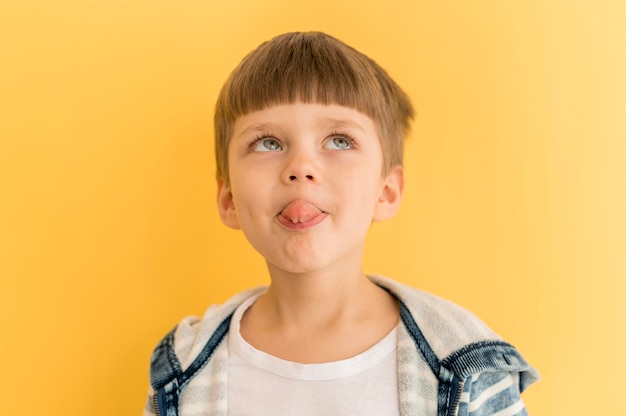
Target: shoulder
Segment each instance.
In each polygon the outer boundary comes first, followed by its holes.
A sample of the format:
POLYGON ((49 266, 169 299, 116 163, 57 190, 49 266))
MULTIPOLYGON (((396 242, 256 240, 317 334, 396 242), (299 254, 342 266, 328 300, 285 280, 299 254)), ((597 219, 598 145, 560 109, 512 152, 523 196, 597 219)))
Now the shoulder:
POLYGON ((441 359, 470 344, 485 341, 502 341, 501 337, 493 331, 478 317, 466 309, 454 303, 429 293, 411 287, 382 276, 370 276, 371 280, 391 293, 404 305, 435 353, 441 359))
POLYGON ((495 383, 510 383, 511 377, 515 378, 515 388, 522 392, 526 387, 539 379, 538 374, 512 345, 505 341, 473 313, 449 301, 381 276, 370 276, 371 280, 391 293, 402 303, 401 314, 404 324, 424 358, 436 374, 449 373, 459 379, 468 381, 466 388, 471 388, 471 396, 478 395, 495 383))
POLYGON ((212 305, 207 309, 202 317, 192 316, 185 317, 160 343, 155 350, 155 354, 166 345, 169 350, 168 355, 170 362, 174 357, 178 362, 182 371, 185 370, 199 354, 212 336, 224 321, 228 319, 239 305, 249 298, 266 290, 266 287, 259 287, 239 293, 222 304, 212 305))

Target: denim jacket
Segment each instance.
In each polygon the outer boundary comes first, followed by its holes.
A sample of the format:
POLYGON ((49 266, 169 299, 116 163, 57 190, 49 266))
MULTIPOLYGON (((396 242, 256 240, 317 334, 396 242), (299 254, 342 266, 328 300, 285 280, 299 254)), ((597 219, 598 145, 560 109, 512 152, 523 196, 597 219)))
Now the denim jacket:
MULTIPOLYGON (((400 309, 401 324, 398 328, 398 345, 397 349, 399 406, 401 415, 448 416, 487 415, 493 415, 508 405, 511 415, 527 415, 518 394, 537 379, 538 375, 512 346, 504 341, 472 314, 454 304, 380 276, 370 276, 370 279, 397 298, 400 309), (511 377, 515 384, 496 399, 487 401, 478 408, 472 400, 496 383, 502 385, 503 377, 511 377)), ((258 288, 241 293, 222 305, 209 307, 203 319, 186 318, 159 343, 152 356, 150 375, 152 388, 144 415, 183 416, 188 414, 224 416, 228 415, 228 348, 225 341, 233 311, 246 299, 265 290, 258 288)))

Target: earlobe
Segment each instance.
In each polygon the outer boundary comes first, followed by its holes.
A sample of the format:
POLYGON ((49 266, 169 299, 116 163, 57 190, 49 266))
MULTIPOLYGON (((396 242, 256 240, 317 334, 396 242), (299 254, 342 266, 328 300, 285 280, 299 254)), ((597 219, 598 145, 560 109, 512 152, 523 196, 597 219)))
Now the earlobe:
POLYGON ((217 200, 218 209, 222 222, 227 226, 234 229, 238 229, 240 228, 237 217, 235 207, 233 196, 229 186, 225 185, 223 181, 218 179, 217 182, 218 187, 217 200))
POLYGON ((404 192, 404 170, 402 166, 393 167, 382 181, 381 191, 377 201, 373 221, 384 221, 394 216, 399 209, 404 192))

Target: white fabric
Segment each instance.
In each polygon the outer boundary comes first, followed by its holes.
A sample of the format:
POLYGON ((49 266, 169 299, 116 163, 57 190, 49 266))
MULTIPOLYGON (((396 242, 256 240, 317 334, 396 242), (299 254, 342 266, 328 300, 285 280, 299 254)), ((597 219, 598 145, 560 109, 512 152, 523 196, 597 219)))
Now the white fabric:
POLYGON ((308 416, 353 414, 364 415, 399 415, 399 407, 396 360, 397 328, 392 331, 374 346, 362 353, 349 359, 321 364, 301 364, 280 359, 258 350, 244 340, 240 335, 239 324, 245 310, 251 306, 259 296, 254 296, 246 301, 236 310, 230 325, 228 344, 230 352, 228 398, 230 416, 255 415, 308 416))

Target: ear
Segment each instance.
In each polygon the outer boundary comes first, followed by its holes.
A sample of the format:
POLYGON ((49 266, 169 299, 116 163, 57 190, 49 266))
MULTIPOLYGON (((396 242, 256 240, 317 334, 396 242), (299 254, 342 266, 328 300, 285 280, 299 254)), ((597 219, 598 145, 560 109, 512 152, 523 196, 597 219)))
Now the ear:
POLYGON ((404 170, 402 166, 393 166, 381 183, 382 187, 377 201, 374 213, 373 221, 384 221, 394 216, 399 209, 404 192, 404 170))
POLYGON ((217 182, 218 187, 217 198, 217 203, 221 221, 227 226, 234 229, 238 229, 240 228, 237 216, 233 196, 230 187, 224 184, 223 180, 218 179, 217 182))

